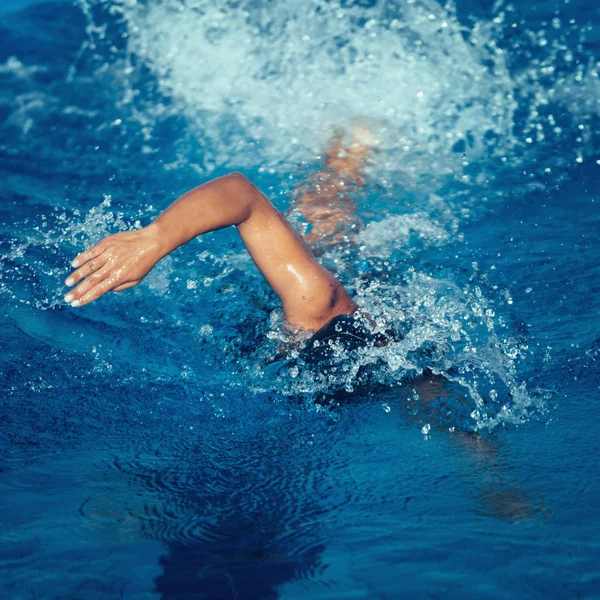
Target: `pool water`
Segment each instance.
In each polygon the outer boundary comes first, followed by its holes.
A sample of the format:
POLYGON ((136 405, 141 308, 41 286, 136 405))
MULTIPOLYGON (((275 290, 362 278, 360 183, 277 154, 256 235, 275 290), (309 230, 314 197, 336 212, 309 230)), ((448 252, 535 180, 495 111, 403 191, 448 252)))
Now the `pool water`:
POLYGON ((3 179, 0 221, 1 384, 0 433, 0 596, 4 598, 166 599, 211 598, 600 598, 600 368, 600 108, 598 4, 590 0, 506 4, 467 0, 442 5, 430 0, 182 1, 88 0, 57 2, 6 0, 0 9, 0 167, 3 179), (184 190, 229 171, 241 170, 285 212, 293 206, 293 191, 319 164, 328 140, 361 122, 376 130, 379 142, 357 202, 364 225, 355 245, 329 248, 319 256, 377 321, 403 331, 403 338, 386 347, 337 358, 325 375, 290 355, 274 360, 282 339, 280 308, 232 229, 209 234, 165 258, 140 286, 75 311, 62 301, 71 258, 106 234, 145 225, 184 190), (431 400, 410 385, 427 368, 441 380, 431 400))

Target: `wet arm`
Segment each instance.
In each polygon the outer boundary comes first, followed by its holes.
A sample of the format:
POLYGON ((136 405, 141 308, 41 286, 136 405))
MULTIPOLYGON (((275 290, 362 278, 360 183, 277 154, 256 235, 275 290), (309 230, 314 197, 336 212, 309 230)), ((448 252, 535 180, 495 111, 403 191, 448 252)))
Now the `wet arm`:
POLYGON ((104 239, 91 249, 76 257, 73 266, 80 268, 67 279, 68 286, 86 279, 65 298, 76 306, 91 302, 110 290, 119 291, 137 284, 158 261, 178 247, 199 235, 229 226, 235 225, 252 258, 282 302, 287 320, 293 325, 303 329, 317 329, 338 314, 351 313, 355 308, 347 293, 334 277, 316 261, 302 238, 259 190, 242 175, 234 173, 207 183, 184 194, 149 226, 139 231, 121 233, 104 239))

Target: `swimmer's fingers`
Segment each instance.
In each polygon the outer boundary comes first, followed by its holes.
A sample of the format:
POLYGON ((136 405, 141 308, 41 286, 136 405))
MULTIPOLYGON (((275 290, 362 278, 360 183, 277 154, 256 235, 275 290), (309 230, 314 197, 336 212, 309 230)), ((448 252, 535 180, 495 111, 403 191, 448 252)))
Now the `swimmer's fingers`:
POLYGON ((71 304, 71 306, 83 306, 96 300, 108 292, 115 289, 119 286, 115 275, 111 275, 103 280, 90 290, 82 295, 79 299, 77 304, 71 304))
POLYGON ((76 307, 81 306, 91 301, 92 300, 84 300, 88 293, 106 280, 113 280, 113 285, 117 285, 116 278, 112 272, 112 265, 108 264, 91 274, 81 283, 64 297, 65 301, 71 304, 71 306, 76 307))
POLYGON ((80 267, 89 261, 96 258, 102 254, 103 254, 106 248, 105 242, 106 238, 105 238, 87 250, 83 252, 76 256, 74 260, 71 263, 71 265, 74 269, 80 267))
POLYGON ((64 281, 67 286, 73 286, 100 269, 105 266, 109 258, 106 252, 92 259, 90 259, 80 268, 74 272, 64 281))

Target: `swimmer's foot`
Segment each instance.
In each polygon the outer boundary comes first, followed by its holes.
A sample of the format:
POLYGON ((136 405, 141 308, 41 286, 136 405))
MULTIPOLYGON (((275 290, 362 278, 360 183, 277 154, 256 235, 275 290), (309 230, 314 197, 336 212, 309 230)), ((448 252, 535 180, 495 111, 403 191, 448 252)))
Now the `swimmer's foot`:
POLYGON ((377 139, 372 130, 364 124, 357 123, 347 137, 339 131, 325 152, 326 157, 324 169, 309 176, 307 185, 300 189, 295 208, 302 216, 310 228, 304 233, 307 240, 315 250, 320 246, 336 245, 342 242, 353 243, 355 234, 362 228, 362 221, 356 213, 356 204, 355 191, 366 184, 363 174, 372 149, 378 144, 377 139))
POLYGON ((326 164, 326 169, 333 175, 345 177, 350 179, 360 186, 364 185, 364 180, 362 177, 362 172, 371 150, 377 144, 377 140, 371 129, 364 125, 360 124, 353 129, 351 134, 349 143, 344 144, 344 137, 341 133, 336 136, 326 152, 327 157, 326 164))

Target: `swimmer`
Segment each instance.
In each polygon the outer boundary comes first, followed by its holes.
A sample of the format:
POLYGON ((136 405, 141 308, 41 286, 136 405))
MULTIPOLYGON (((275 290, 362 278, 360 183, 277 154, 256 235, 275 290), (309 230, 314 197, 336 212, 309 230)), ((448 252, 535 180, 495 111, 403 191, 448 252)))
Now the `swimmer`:
MULTIPOLYGON (((162 258, 197 236, 229 226, 235 226, 253 260, 281 301, 290 332, 320 331, 337 317, 354 314, 359 308, 338 280, 318 262, 305 240, 256 186, 240 173, 231 173, 193 189, 179 198, 148 226, 138 230, 118 233, 107 237, 76 257, 71 264, 76 270, 66 279, 66 286, 77 286, 63 298, 73 307, 81 307, 98 299, 109 291, 120 292, 138 284, 162 258)), ((355 213, 354 201, 348 196, 348 190, 364 185, 363 166, 375 138, 365 127, 358 127, 348 145, 343 145, 341 136, 337 136, 327 152, 324 169, 310 177, 297 202, 297 209, 312 227, 307 238, 314 243, 335 243, 353 233, 361 224, 355 213)))
MULTIPOLYGON (((347 348, 371 344, 386 345, 394 334, 374 334, 371 319, 363 314, 337 279, 317 261, 306 241, 260 191, 242 174, 232 173, 202 185, 184 194, 146 228, 110 235, 76 257, 71 264, 76 269, 66 280, 67 286, 77 286, 64 297, 72 307, 81 307, 98 299, 109 291, 120 292, 137 285, 162 258, 195 237, 229 226, 235 226, 253 260, 281 301, 289 331, 292 335, 307 331, 314 332, 307 345, 310 351, 307 362, 328 364, 327 340, 342 341, 347 348)), ((324 168, 311 176, 300 190, 293 209, 302 215, 310 227, 306 237, 317 249, 344 241, 350 243, 362 224, 356 213, 352 192, 365 185, 364 168, 375 140, 370 130, 358 126, 346 146, 341 135, 337 136, 327 151, 324 168)), ((481 478, 490 481, 490 486, 482 492, 494 515, 503 519, 518 519, 530 516, 534 511, 527 499, 511 482, 491 451, 492 445, 474 432, 463 432, 455 438, 467 452, 482 460, 481 478)), ((447 379, 427 370, 412 381, 412 387, 423 407, 432 406, 428 413, 430 421, 435 423, 435 401, 446 394, 447 379)))

